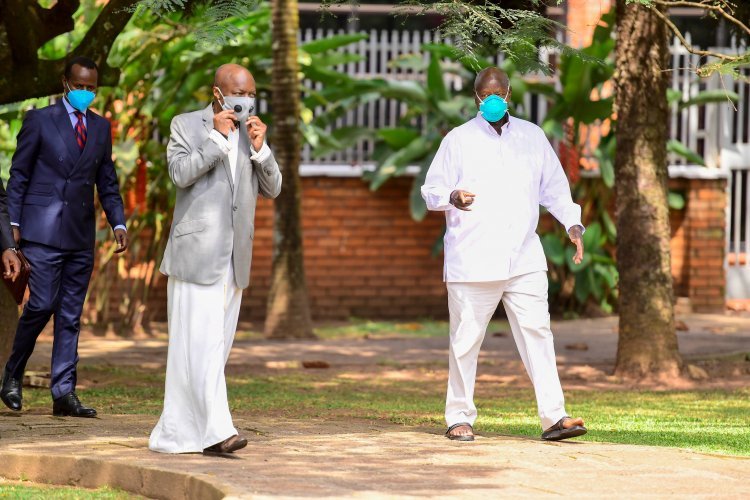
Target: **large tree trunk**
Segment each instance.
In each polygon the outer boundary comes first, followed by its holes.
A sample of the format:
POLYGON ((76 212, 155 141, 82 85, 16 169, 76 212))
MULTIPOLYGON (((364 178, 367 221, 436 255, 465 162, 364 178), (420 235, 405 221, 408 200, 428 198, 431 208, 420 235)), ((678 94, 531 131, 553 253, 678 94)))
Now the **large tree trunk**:
POLYGON ((667 196, 668 171, 666 150, 668 115, 666 92, 669 77, 667 35, 665 24, 650 10, 636 4, 626 5, 626 0, 616 0, 617 33, 615 91, 617 121, 615 166, 616 172, 617 257, 619 274, 619 338, 615 374, 627 377, 678 376, 682 363, 678 350, 674 319, 670 250, 670 229, 667 196))
POLYGON ((273 43, 272 92, 273 131, 272 140, 274 153, 279 163, 283 177, 281 193, 275 200, 274 241, 273 265, 265 328, 266 336, 270 338, 314 338, 304 271, 302 236, 300 208, 301 194, 301 184, 298 170, 301 159, 301 137, 299 127, 300 95, 297 38, 299 24, 297 0, 273 0, 272 5, 272 37, 273 43))
POLYGON ((4 367, 10 353, 15 334, 18 317, 18 308, 12 296, 4 285, 0 283, 0 375, 4 367))
POLYGON ((67 59, 79 55, 85 55, 95 60, 99 66, 99 86, 112 86, 118 84, 120 71, 109 66, 106 61, 113 42, 129 21, 139 0, 108 0, 103 6, 101 11, 80 42, 66 57, 55 60, 39 59, 38 49, 50 40, 75 28, 75 13, 79 8, 81 0, 58 0, 54 2, 43 2, 52 6, 46 8, 41 6, 39 0, 0 0, 0 66, 3 70, 0 74, 0 104, 9 103, 35 97, 44 97, 62 92, 60 79, 67 59))

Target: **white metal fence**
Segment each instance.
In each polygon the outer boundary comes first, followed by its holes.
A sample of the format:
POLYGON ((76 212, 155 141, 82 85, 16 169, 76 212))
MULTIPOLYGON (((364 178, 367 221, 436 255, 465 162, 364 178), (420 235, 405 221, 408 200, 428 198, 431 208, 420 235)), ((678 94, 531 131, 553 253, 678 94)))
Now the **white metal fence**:
MULTIPOLYGON (((421 54, 424 59, 428 59, 428 54, 422 53, 421 46, 425 43, 451 43, 450 39, 442 37, 439 33, 430 30, 414 31, 377 31, 373 30, 368 33, 368 38, 346 47, 346 53, 360 55, 361 61, 339 65, 336 70, 363 78, 382 78, 400 80, 423 80, 424 74, 390 64, 394 60, 409 54, 421 54)), ((406 105, 394 99, 377 99, 350 111, 336 121, 333 128, 352 126, 360 126, 372 129, 397 126, 400 119, 406 111, 406 105)), ((345 165, 359 165, 370 162, 370 157, 374 148, 373 141, 365 140, 353 148, 337 152, 323 158, 312 158, 310 145, 306 145, 303 151, 303 164, 345 165)), ((541 122, 545 115, 548 101, 537 95, 527 95, 523 104, 524 111, 536 122, 541 122)), ((315 30, 307 29, 300 33, 299 42, 304 43, 309 41, 347 33, 342 30, 315 30)), ((454 91, 462 91, 463 81, 459 76, 446 74, 445 78, 447 86, 454 91)), ((541 55, 543 61, 554 63, 557 53, 544 51, 541 55)), ((503 60, 502 55, 496 55, 493 60, 497 65, 503 60)), ((552 78, 540 76, 540 78, 553 82, 552 78)), ((319 108, 316 112, 323 112, 319 108)))
MULTIPOLYGON (((729 143, 747 143, 750 98, 747 94, 747 85, 730 78, 715 76, 707 80, 699 80, 691 70, 700 64, 700 56, 689 54, 676 39, 671 47, 672 88, 681 91, 686 99, 702 90, 734 89, 740 96, 736 113, 730 103, 693 106, 680 110, 674 105, 670 121, 670 135, 701 155, 709 167, 719 167, 723 148, 729 143)), ((419 80, 424 76, 409 69, 392 66, 390 62, 404 55, 420 53, 422 43, 449 42, 434 31, 369 31, 367 39, 346 47, 347 53, 360 55, 362 60, 341 65, 336 70, 365 78, 381 78, 419 80)), ((375 129, 397 126, 406 109, 405 105, 393 99, 380 99, 352 110, 335 122, 334 127, 359 126, 375 129)), ((374 145, 371 141, 364 141, 355 147, 321 158, 313 158, 309 145, 303 150, 303 164, 358 165, 369 162, 374 145)), ((539 123, 543 122, 549 103, 543 95, 527 94, 521 108, 532 121, 539 123)), ((299 39, 302 43, 347 32, 340 30, 308 29, 301 32, 299 39)), ((446 82, 453 90, 461 91, 462 81, 458 76, 446 75, 446 82)), ((558 55, 553 51, 544 51, 541 55, 543 62, 555 64, 558 55)), ((671 165, 684 165, 689 162, 678 155, 670 154, 669 160, 671 165)), ((736 53, 738 48, 732 41, 732 46, 713 50, 736 53)), ((535 75, 534 78, 555 82, 554 77, 535 75)), ((496 63, 502 62, 502 54, 494 58, 496 63)), ((650 98, 648 89, 644 89, 644 99, 650 98)))

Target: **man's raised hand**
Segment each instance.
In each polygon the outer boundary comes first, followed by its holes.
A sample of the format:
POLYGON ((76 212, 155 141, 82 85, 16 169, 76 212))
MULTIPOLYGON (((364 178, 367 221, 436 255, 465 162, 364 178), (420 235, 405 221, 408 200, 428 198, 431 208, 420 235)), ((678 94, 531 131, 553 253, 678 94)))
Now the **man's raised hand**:
POLYGON ((235 130, 236 115, 233 110, 224 110, 215 114, 214 113, 213 122, 214 128, 224 136, 227 137, 231 132, 235 130))
POLYGON ((263 146, 265 139, 267 127, 257 116, 249 116, 246 122, 248 137, 252 145, 255 152, 259 152, 263 146))
POLYGON ((450 196, 450 203, 460 210, 471 211, 470 207, 473 203, 476 195, 467 191, 461 190, 454 190, 450 196))

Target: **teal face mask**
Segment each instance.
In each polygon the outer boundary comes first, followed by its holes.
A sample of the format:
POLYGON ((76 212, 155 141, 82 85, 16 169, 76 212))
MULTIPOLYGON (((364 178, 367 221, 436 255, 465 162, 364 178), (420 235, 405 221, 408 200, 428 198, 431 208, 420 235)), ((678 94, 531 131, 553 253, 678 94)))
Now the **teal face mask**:
POLYGON ((490 95, 483 100, 477 95, 477 97, 480 101, 480 105, 479 109, 480 113, 488 122, 493 123, 500 121, 504 117, 508 110, 507 98, 510 91, 510 87, 504 98, 494 94, 490 95))
POLYGON ((66 86, 68 90, 67 97, 68 101, 74 108, 82 113, 85 113, 87 109, 92 102, 96 95, 95 93, 88 90, 78 89, 72 91, 66 81, 66 86))

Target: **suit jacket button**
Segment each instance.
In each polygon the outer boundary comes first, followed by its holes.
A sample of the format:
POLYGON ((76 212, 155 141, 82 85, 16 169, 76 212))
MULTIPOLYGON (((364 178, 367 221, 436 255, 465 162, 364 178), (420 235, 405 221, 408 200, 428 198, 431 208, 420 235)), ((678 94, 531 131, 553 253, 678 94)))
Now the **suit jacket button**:
POLYGON ((67 206, 68 205, 68 201, 64 201, 64 205, 67 206))
POLYGON ((62 162, 63 161, 63 157, 61 156, 59 156, 58 159, 59 162, 62 162))
POLYGON ((238 209, 238 207, 237 206, 233 206, 233 211, 237 211, 238 209))

